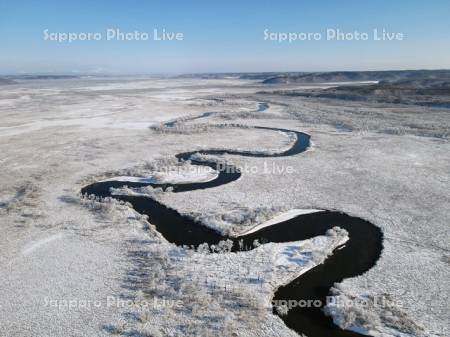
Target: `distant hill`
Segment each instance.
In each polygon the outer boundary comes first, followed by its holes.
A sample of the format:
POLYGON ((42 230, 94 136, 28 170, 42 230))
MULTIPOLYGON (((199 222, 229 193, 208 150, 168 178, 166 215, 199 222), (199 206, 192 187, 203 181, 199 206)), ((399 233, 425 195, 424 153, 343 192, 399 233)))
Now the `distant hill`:
POLYGON ((71 75, 16 75, 12 76, 8 76, 9 79, 28 80, 47 80, 70 79, 74 79, 79 78, 79 76, 71 75))
POLYGON ((4 85, 13 84, 15 83, 13 80, 4 78, 0 78, 0 85, 4 85))
POLYGON ((276 74, 277 73, 272 73, 268 75, 264 73, 200 73, 196 74, 194 73, 192 74, 184 74, 176 76, 176 78, 188 78, 211 79, 224 79, 229 78, 250 79, 263 80, 271 76, 275 76, 276 74))
POLYGON ((253 80, 266 80, 266 79, 282 75, 282 74, 286 75, 293 76, 300 74, 299 72, 292 73, 268 72, 245 72, 241 73, 212 73, 184 74, 176 76, 176 78, 188 78, 211 79, 220 79, 233 78, 253 80))
POLYGON ((414 79, 422 79, 426 78, 435 79, 450 79, 450 70, 402 70, 398 71, 347 71, 325 72, 302 73, 296 74, 283 74, 268 78, 263 81, 264 84, 285 84, 316 83, 339 82, 374 81, 394 81, 414 79))
POLYGON ((264 84, 289 84, 343 82, 381 81, 393 81, 413 79, 422 79, 426 78, 435 79, 450 79, 450 70, 395 70, 391 71, 345 71, 323 72, 244 72, 240 73, 236 72, 228 73, 212 73, 184 74, 176 76, 176 78, 220 79, 233 78, 253 80, 260 80, 264 84))
POLYGON ((299 90, 293 90, 275 91, 274 93, 281 95, 338 99, 342 100, 365 101, 370 101, 384 103, 392 103, 411 104, 436 107, 441 107, 450 108, 450 79, 429 78, 423 79, 406 79, 394 81, 382 81, 376 84, 352 85, 339 86, 325 89, 299 90))

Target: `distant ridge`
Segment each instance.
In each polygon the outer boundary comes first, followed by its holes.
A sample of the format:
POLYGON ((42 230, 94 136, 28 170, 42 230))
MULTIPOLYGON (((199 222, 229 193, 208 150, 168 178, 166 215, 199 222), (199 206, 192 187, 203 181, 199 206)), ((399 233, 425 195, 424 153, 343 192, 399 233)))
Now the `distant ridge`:
POLYGON ((0 78, 0 85, 4 85, 13 84, 15 83, 13 80, 4 78, 0 78))
POLYGON ((285 74, 274 76, 266 79, 261 83, 268 84, 280 84, 313 83, 342 82, 371 81, 394 81, 420 79, 450 79, 450 70, 396 70, 392 71, 346 71, 324 72, 319 72, 296 74, 285 74))
POLYGON ((312 83, 343 82, 380 81, 395 81, 402 80, 423 79, 427 78, 432 79, 450 79, 450 70, 444 69, 438 70, 397 70, 375 71, 342 71, 320 72, 241 72, 219 73, 201 73, 183 74, 174 77, 177 78, 219 79, 235 78, 237 79, 260 80, 264 84, 289 84, 312 83))
POLYGON ((10 76, 7 76, 6 80, 11 80, 15 79, 20 80, 47 80, 52 79, 56 80, 61 79, 73 79, 80 78, 79 76, 71 75, 14 75, 10 76))
POLYGON ((328 88, 306 89, 297 88, 293 90, 281 90, 270 92, 274 94, 289 96, 295 96, 345 100, 352 101, 362 101, 398 104, 410 104, 433 107, 450 108, 450 79, 442 78, 427 78, 417 79, 414 78, 410 79, 403 79, 395 81, 381 81, 375 84, 351 84, 335 86, 328 88))

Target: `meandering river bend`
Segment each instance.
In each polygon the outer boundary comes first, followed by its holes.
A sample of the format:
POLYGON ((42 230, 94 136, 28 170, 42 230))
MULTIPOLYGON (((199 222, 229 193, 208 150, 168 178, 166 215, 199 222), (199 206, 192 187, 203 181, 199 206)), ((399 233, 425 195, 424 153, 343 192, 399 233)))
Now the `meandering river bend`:
MULTIPOLYGON (((234 243, 232 251, 239 250, 238 240, 243 240, 244 246, 251 247, 255 238, 262 242, 285 242, 303 240, 325 234, 328 229, 338 226, 349 232, 349 239, 345 245, 336 250, 325 261, 277 290, 273 300, 318 300, 324 305, 331 287, 337 282, 363 274, 375 265, 381 254, 383 237, 381 230, 376 226, 362 219, 336 211, 325 210, 320 212, 300 215, 237 238, 228 238, 213 230, 197 223, 190 217, 185 216, 149 197, 141 196, 111 195, 110 189, 124 186, 137 187, 150 185, 163 188, 172 187, 174 193, 181 193, 196 190, 216 187, 236 181, 241 177, 241 173, 237 168, 230 165, 219 165, 213 160, 191 159, 191 165, 206 166, 218 171, 218 176, 213 180, 205 182, 178 184, 160 184, 112 181, 97 182, 83 188, 81 193, 103 197, 113 197, 130 203, 137 212, 148 215, 149 221, 168 241, 178 245, 197 246, 203 243, 216 244, 222 240, 231 239, 234 243)), ((358 333, 341 329, 335 325, 330 317, 325 316, 321 307, 293 307, 286 315, 280 316, 288 327, 309 337, 346 337, 363 336, 358 333)), ((178 161, 190 160, 195 153, 220 156, 225 154, 250 157, 279 157, 301 155, 310 145, 309 135, 293 130, 255 126, 256 129, 294 134, 296 139, 292 147, 285 151, 273 154, 228 150, 203 150, 176 154, 178 161)), ((261 102, 258 111, 263 111, 269 106, 261 102)), ((167 122, 166 127, 173 127, 176 122, 167 122)), ((200 117, 208 117, 210 113, 200 117)))

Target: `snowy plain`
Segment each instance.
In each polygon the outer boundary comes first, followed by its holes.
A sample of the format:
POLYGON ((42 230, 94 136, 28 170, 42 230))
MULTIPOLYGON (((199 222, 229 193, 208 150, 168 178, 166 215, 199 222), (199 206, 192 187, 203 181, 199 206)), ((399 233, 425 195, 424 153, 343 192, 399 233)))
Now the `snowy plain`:
MULTIPOLYGON (((234 182, 217 188, 181 193, 155 193, 154 197, 169 206, 223 232, 239 234, 265 224, 274 217, 296 209, 326 209, 339 210, 368 220, 382 228, 385 236, 383 253, 376 266, 362 276, 347 280, 336 287, 336 296, 356 297, 388 295, 400 305, 387 311, 373 306, 365 312, 350 313, 374 336, 448 336, 450 332, 448 313, 449 280, 450 148, 448 140, 450 117, 448 110, 335 102, 261 94, 265 88, 255 82, 236 80, 187 80, 165 79, 131 80, 86 79, 82 80, 31 81, 0 87, 0 153, 1 172, 0 221, 3 233, 0 240, 0 331, 7 336, 90 336, 118 334, 161 336, 212 335, 224 329, 239 336, 296 336, 264 306, 275 289, 321 261, 346 239, 344 235, 326 236, 305 242, 264 245, 250 252, 214 254, 195 253, 168 243, 138 214, 126 205, 111 201, 102 203, 80 198, 79 190, 89 183, 118 176, 150 177, 156 161, 165 164, 175 153, 207 148, 222 148, 275 151, 288 148, 293 141, 283 134, 240 127, 207 127, 212 125, 229 123, 287 128, 308 133, 312 136, 313 148, 299 156, 280 158, 246 158, 229 155, 223 156, 226 160, 250 171, 234 182), (158 132, 149 128, 170 120, 212 112, 219 112, 206 118, 184 122, 184 130, 158 132), (302 266, 281 259, 288 244, 300 252, 316 252, 316 259, 306 258, 302 266), (148 309, 138 304, 149 297, 181 300, 184 311, 168 305, 148 309), (132 298, 132 305, 119 305, 110 298, 132 298), (257 284, 242 285, 242 280, 256 274, 257 284), (269 110, 256 113, 260 101, 269 102, 269 110), (195 270, 198 277, 195 283, 186 282, 195 270), (227 285, 210 288, 225 279, 227 285), (180 292, 170 291, 177 281, 180 292), (249 303, 256 297, 261 303, 249 303)), ((337 321, 345 319, 349 312, 330 309, 337 321)), ((205 172, 197 179, 210 179, 212 172, 205 172)))

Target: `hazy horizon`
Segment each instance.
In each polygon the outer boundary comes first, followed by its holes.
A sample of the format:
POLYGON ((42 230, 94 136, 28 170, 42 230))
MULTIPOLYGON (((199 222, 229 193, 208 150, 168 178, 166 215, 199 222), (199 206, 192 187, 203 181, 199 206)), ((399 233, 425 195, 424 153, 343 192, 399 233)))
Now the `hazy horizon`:
POLYGON ((316 70, 304 71, 300 70, 284 71, 225 71, 191 72, 155 73, 115 73, 91 73, 61 72, 34 72, 0 73, 0 76, 6 77, 11 76, 63 76, 90 76, 94 77, 97 76, 101 77, 126 76, 168 76, 191 75, 214 74, 250 74, 277 73, 281 74, 286 73, 310 73, 343 72, 374 72, 383 71, 387 72, 394 71, 433 71, 450 70, 450 66, 449 68, 437 68, 397 69, 367 69, 345 70, 340 69, 332 70, 316 70))

